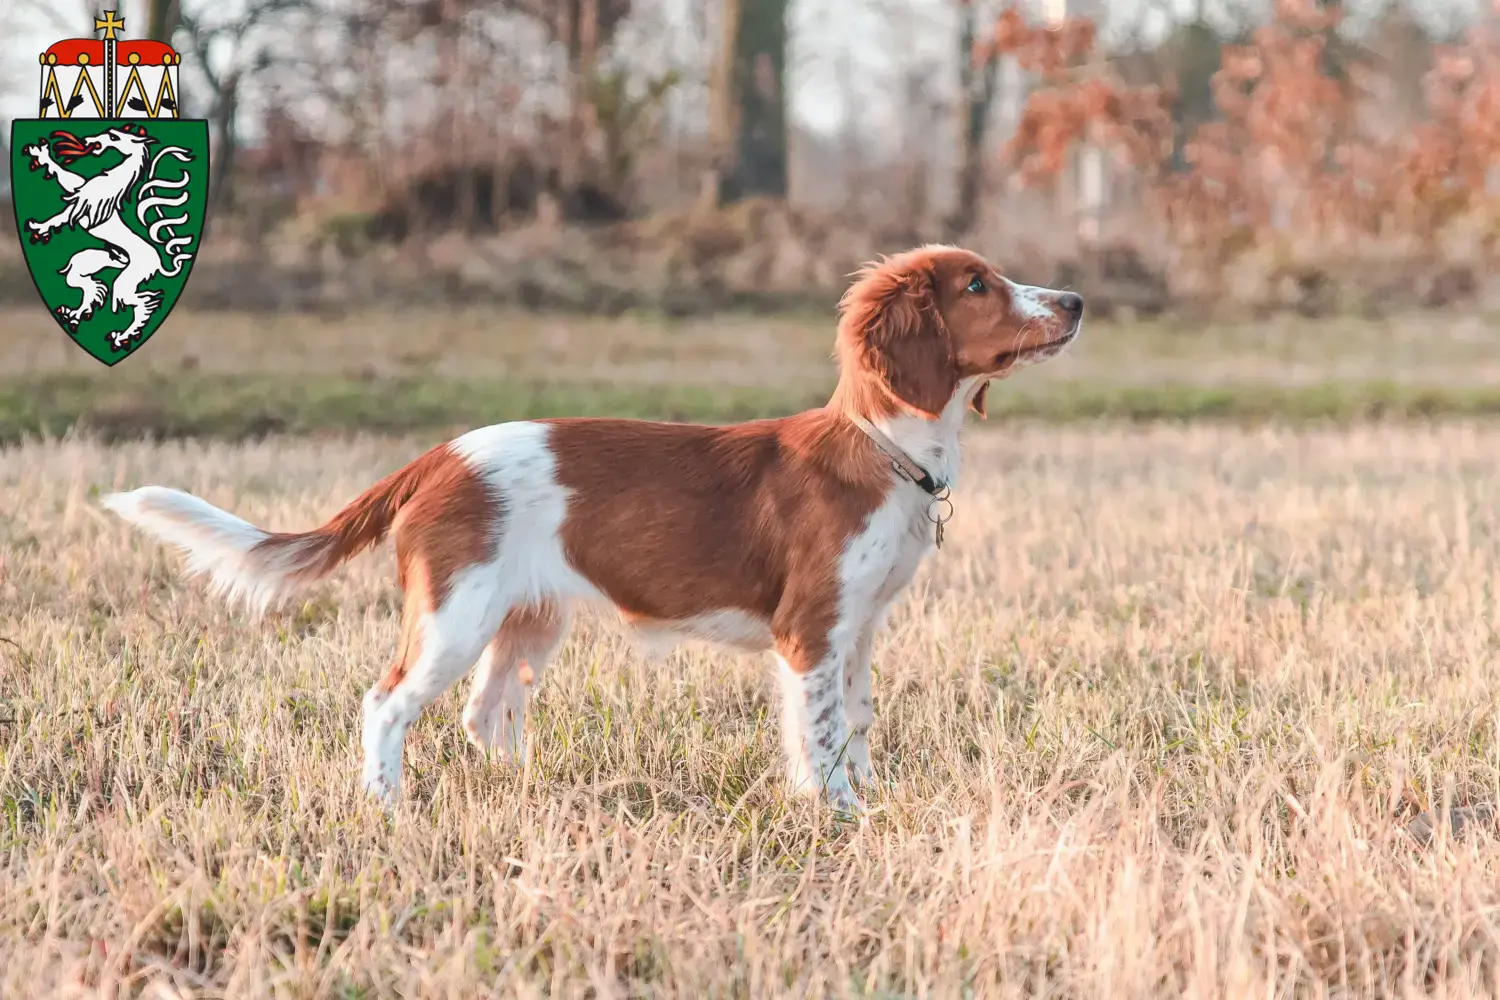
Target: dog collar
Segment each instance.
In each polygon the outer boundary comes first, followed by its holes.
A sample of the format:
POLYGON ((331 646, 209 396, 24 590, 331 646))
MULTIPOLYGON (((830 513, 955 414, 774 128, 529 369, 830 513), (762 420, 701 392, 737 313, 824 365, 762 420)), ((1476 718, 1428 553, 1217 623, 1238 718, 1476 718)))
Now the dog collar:
POLYGON ((931 497, 927 513, 928 520, 934 524, 934 538, 936 546, 941 549, 944 538, 944 526, 953 514, 953 506, 948 494, 948 485, 932 476, 892 440, 865 418, 851 411, 845 411, 845 416, 875 444, 890 460, 892 467, 898 474, 914 483, 931 497))
POLYGON ((858 428, 888 457, 897 472, 933 497, 937 497, 948 489, 947 484, 936 479, 885 434, 864 417, 851 411, 846 411, 845 415, 858 428))

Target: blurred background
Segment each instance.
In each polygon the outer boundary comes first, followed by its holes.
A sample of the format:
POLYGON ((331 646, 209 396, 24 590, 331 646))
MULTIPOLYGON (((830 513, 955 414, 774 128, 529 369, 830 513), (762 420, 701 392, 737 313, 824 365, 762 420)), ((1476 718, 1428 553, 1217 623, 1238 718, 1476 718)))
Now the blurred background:
MULTIPOLYGON (((1068 358, 1015 381, 999 409, 1033 417, 1277 414, 1327 417, 1500 410, 1493 317, 1500 291, 1491 275, 1500 233, 1500 6, 1484 1, 1035 0, 1029 4, 923 0, 130 0, 125 36, 167 39, 183 54, 183 109, 213 127, 211 226, 180 306, 142 353, 108 374, 66 341, 32 289, 7 210, 0 250, 0 435, 59 430, 80 422, 115 433, 432 427, 563 410, 731 420, 821 402, 831 381, 832 307, 862 260, 927 241, 959 242, 989 256, 1020 280, 1082 290, 1094 322, 1068 358)), ((36 116, 36 54, 61 37, 92 37, 97 5, 76 0, 8 0, 1 13, 0 114, 36 116)))

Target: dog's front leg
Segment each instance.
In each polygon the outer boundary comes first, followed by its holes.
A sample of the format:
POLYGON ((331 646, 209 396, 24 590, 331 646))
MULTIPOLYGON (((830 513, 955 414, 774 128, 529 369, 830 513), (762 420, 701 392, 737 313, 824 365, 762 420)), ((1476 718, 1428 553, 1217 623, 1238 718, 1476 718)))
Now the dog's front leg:
POLYGON ((796 794, 824 794, 833 807, 851 813, 859 812, 862 806, 850 782, 846 766, 849 742, 843 699, 844 667, 854 650, 831 645, 825 637, 810 642, 793 639, 778 641, 778 662, 783 700, 783 737, 788 760, 788 783, 796 794))
POLYGON ((863 786, 868 785, 874 778, 869 747, 869 732, 874 718, 871 685, 871 663, 876 625, 872 624, 859 634, 853 653, 845 664, 843 701, 849 732, 847 762, 854 783, 863 786))

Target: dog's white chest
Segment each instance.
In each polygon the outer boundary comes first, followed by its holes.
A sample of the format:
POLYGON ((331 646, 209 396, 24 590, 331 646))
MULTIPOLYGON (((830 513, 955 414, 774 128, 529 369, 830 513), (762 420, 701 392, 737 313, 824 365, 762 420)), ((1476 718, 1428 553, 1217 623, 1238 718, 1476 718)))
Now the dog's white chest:
POLYGON ((928 499, 912 490, 903 489, 894 492, 870 517, 864 529, 849 541, 841 561, 841 573, 846 607, 853 611, 857 605, 873 608, 883 606, 896 597, 911 581, 922 559, 934 545, 934 526, 927 517, 928 499))

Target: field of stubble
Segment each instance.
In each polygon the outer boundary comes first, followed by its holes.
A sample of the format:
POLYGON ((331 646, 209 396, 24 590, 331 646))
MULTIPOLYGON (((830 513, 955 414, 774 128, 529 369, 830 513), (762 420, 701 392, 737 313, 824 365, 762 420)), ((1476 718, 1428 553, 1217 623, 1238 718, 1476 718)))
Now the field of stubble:
POLYGON ((847 826, 782 793, 772 679, 763 662, 690 647, 650 663, 606 623, 584 621, 546 677, 532 708, 533 757, 524 773, 485 764, 460 736, 461 688, 436 703, 407 741, 408 804, 388 820, 357 789, 359 697, 393 655, 397 604, 389 549, 362 558, 258 625, 178 580, 179 561, 98 512, 98 492, 155 481, 183 486, 272 528, 310 527, 430 440, 101 447, 75 440, 0 452, 0 995, 110 996, 118 985, 145 996, 959 996, 1202 997, 1480 995, 1500 978, 1500 842, 1485 828, 1420 844, 1407 828, 1421 810, 1495 801, 1500 784, 1494 599, 1500 588, 1500 426, 1458 424, 1332 431, 1016 427, 973 434, 948 546, 924 568, 876 646, 874 757, 889 786, 870 795, 868 824, 847 826))

